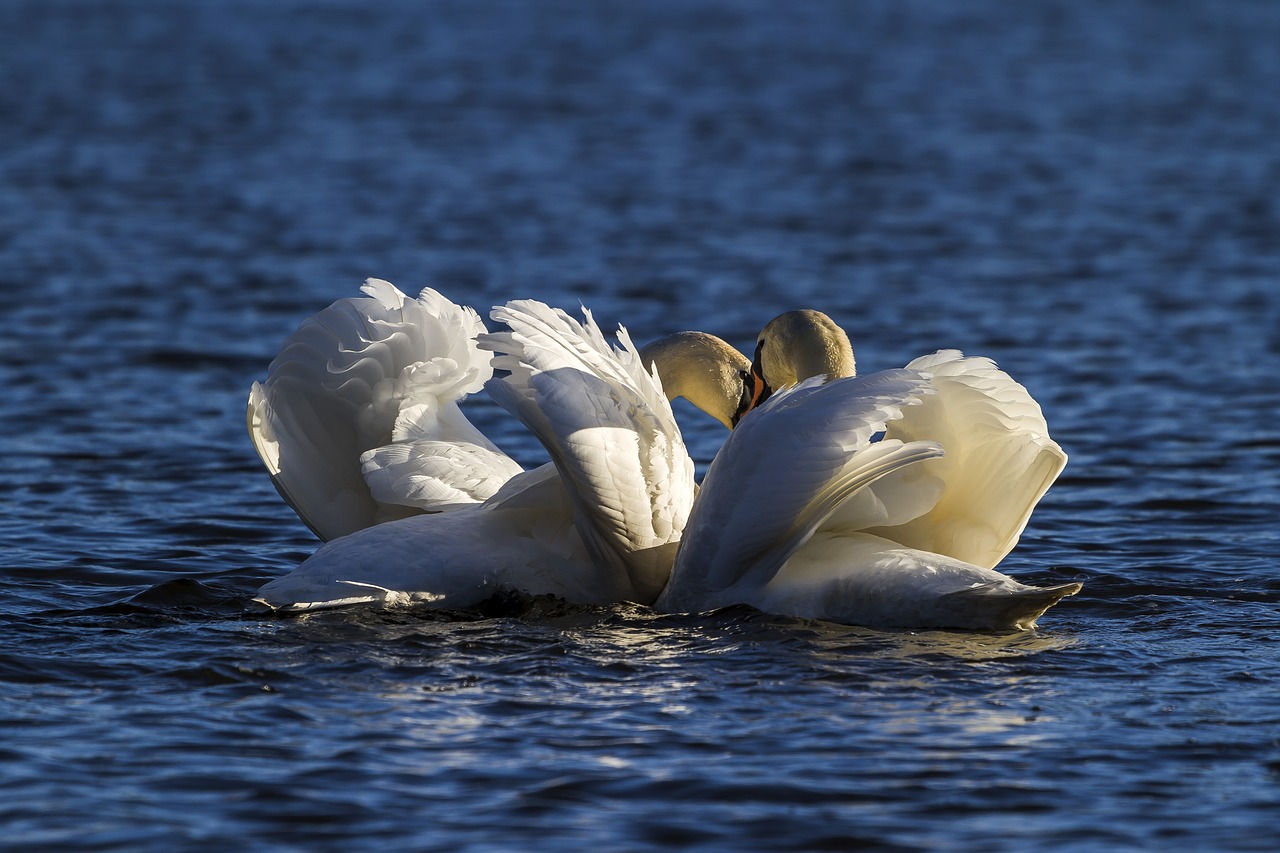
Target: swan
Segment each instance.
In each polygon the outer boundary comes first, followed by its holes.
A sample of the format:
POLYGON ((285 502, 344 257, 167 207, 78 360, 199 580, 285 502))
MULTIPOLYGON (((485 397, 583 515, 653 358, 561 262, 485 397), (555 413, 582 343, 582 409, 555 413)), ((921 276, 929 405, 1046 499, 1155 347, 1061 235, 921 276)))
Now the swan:
POLYGON ((536 302, 514 302, 493 311, 513 332, 489 336, 477 316, 427 288, 413 301, 385 282, 369 280, 366 299, 342 300, 304 323, 250 394, 248 424, 255 446, 285 499, 328 544, 292 573, 263 587, 256 601, 276 609, 295 610, 377 601, 467 607, 504 588, 594 605, 627 599, 682 613, 744 603, 775 613, 886 627, 1024 628, 1079 583, 1037 590, 991 569, 1015 544, 1033 507, 1066 463, 1033 399, 990 361, 943 350, 899 370, 858 378, 846 334, 819 312, 788 312, 760 333, 753 363, 714 335, 684 331, 637 350, 620 329, 621 348, 609 348, 588 312, 585 325, 536 302), (482 387, 534 431, 553 463, 525 473, 467 422, 456 403, 482 387), (695 502, 689 463, 666 401, 682 395, 733 431, 709 471, 695 502), (495 381, 485 352, 511 376, 495 381))
POLYGON ((852 347, 845 332, 823 313, 809 310, 780 314, 760 332, 740 422, 712 462, 691 512, 669 582, 654 606, 667 611, 699 611, 746 603, 766 612, 877 627, 1024 630, 1057 601, 1082 589, 1079 582, 1041 588, 1025 585, 993 569, 1015 545, 1033 509, 1066 464, 1066 454, 1050 437, 1040 409, 1028 392, 988 360, 945 350, 914 360, 906 368, 858 377, 852 347))
POLYGON ((490 335, 476 313, 427 288, 414 300, 383 280, 369 279, 361 289, 367 296, 340 300, 304 322, 250 393, 246 420, 252 442, 283 498, 326 544, 294 571, 263 586, 254 601, 276 610, 300 610, 368 602, 422 602, 445 608, 470 607, 500 590, 556 595, 575 603, 598 604, 627 600, 651 604, 665 584, 693 497, 693 469, 667 400, 681 395, 729 427, 741 407, 749 360, 713 335, 681 332, 638 351, 622 328, 618 347, 609 346, 588 311, 583 324, 536 301, 514 301, 493 310, 492 317, 512 330, 490 335), (527 472, 483 436, 463 415, 458 403, 481 388, 530 428, 549 453, 553 463, 527 472), (506 378, 493 379, 494 366, 510 371, 506 378), (665 392, 658 375, 672 379, 665 392))

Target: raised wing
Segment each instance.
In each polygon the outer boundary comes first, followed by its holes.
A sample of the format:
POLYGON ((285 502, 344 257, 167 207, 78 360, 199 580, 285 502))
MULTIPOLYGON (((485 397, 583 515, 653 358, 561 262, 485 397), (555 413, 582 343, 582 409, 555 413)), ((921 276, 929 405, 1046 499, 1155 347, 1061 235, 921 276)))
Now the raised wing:
POLYGON ((903 441, 930 439, 943 446, 946 455, 921 465, 917 472, 941 482, 941 494, 931 510, 906 523, 868 530, 909 547, 940 554, 987 568, 995 566, 1015 546, 1036 504, 1061 472, 1068 457, 1050 436, 1040 407, 1027 391, 987 358, 965 357, 956 350, 945 350, 913 360, 907 368, 929 374, 934 392, 886 427, 886 436, 903 441))
POLYGON ((247 424, 254 446, 286 501, 321 539, 332 539, 386 520, 485 499, 520 468, 466 421, 456 403, 479 389, 492 374, 487 355, 476 347, 473 338, 485 330, 474 310, 453 304, 433 290, 424 289, 417 299, 410 299, 388 282, 370 278, 361 289, 369 296, 340 300, 305 321, 285 343, 263 382, 254 384, 249 397, 247 424), (423 463, 453 444, 464 448, 433 465, 423 463))
POLYGON ((659 606, 683 610, 717 598, 717 593, 739 584, 761 588, 841 504, 885 475, 942 453, 933 442, 872 441, 873 437, 928 392, 928 380, 913 371, 897 370, 824 383, 818 376, 779 394, 741 420, 711 464, 689 520, 670 583, 659 606))
POLYGON ((636 600, 651 603, 665 584, 694 495, 693 466, 658 378, 645 370, 624 328, 619 330, 619 349, 609 346, 589 313, 583 324, 561 311, 533 301, 516 301, 494 309, 492 319, 509 325, 511 332, 479 336, 479 347, 496 352, 493 366, 510 371, 510 376, 486 383, 491 396, 526 424, 548 451, 565 484, 573 504, 575 525, 598 567, 627 574, 636 600))

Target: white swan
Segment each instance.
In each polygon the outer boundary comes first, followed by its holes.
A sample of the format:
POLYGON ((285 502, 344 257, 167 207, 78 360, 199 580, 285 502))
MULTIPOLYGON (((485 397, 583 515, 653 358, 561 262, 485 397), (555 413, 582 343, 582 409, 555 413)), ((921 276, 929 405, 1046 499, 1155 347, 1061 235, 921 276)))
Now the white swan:
POLYGON ((372 601, 422 601, 441 607, 469 607, 501 589, 557 595, 577 603, 652 602, 665 584, 693 497, 692 465, 659 382, 641 365, 658 364, 673 380, 670 396, 683 395, 727 425, 738 407, 748 360, 712 336, 689 332, 663 340, 640 356, 622 329, 620 349, 609 347, 588 313, 584 325, 538 302, 514 302, 494 310, 493 318, 510 326, 510 333, 487 335, 478 316, 428 289, 413 301, 385 281, 369 280, 363 288, 372 298, 341 300, 303 323, 249 397, 248 427, 255 446, 285 499, 321 538, 334 539, 287 576, 263 586, 256 600, 272 608, 296 610, 372 601), (525 473, 466 421, 456 403, 482 386, 535 433, 552 457, 553 464, 525 473), (511 376, 493 381, 488 350, 511 376))
POLYGON ((815 311, 784 314, 761 333, 754 365, 714 335, 682 332, 637 351, 622 332, 622 349, 610 349, 588 315, 586 326, 537 303, 513 303, 495 313, 513 332, 486 336, 479 318, 427 289, 415 304, 385 282, 369 281, 371 300, 342 300, 302 325, 250 398, 249 423, 254 442, 282 493, 314 530, 367 526, 396 513, 431 511, 332 541, 291 574, 263 587, 258 601, 282 610, 374 601, 413 601, 465 608, 501 589, 553 594, 581 604, 636 600, 680 612, 744 603, 772 612, 876 626, 1024 628, 1078 583, 1036 590, 990 570, 1016 543, 1032 509, 1066 462, 1029 394, 989 362, 946 351, 914 361, 907 370, 826 383, 812 379, 767 401, 725 444, 694 503, 686 453, 659 387, 639 365, 654 365, 670 398, 683 395, 728 427, 778 388, 810 375, 854 374, 853 354, 843 330, 815 311), (462 393, 477 390, 492 371, 471 334, 513 375, 487 384, 491 394, 533 429, 556 463, 525 474, 467 423, 455 404, 462 393), (352 464, 339 473, 324 472, 338 446, 363 459, 367 487, 352 464), (743 388, 748 365, 755 378, 743 388))
POLYGON ((747 603, 768 612, 880 627, 943 627, 1004 630, 1030 627, 1049 606, 1082 588, 1078 582, 1040 589, 1022 584, 992 569, 1016 543, 1036 503, 1064 467, 1067 457, 1049 436, 1039 407, 1026 391, 987 360, 944 351, 914 361, 905 369, 856 378, 852 347, 842 329, 817 311, 782 314, 761 331, 753 364, 752 412, 746 414, 712 463, 690 517, 671 578, 656 607, 676 612, 747 603))

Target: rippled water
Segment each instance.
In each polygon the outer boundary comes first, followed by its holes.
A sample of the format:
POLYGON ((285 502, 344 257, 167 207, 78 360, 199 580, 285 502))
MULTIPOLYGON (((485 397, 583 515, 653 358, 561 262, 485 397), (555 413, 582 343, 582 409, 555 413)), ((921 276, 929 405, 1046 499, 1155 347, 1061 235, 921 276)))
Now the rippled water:
MULTIPOLYGON (((0 350, 0 501, 0 813, 10 849, 562 849, 568 847, 958 850, 1107 849, 1273 850, 1280 821, 1280 427, 1280 4, 1261 2, 526 3, 9 2, 0 8, 0 279, 6 299, 0 350), (354 610, 287 619, 244 614, 249 593, 306 557, 317 544, 276 495, 243 434, 246 391, 296 324, 374 274, 411 289, 427 282, 480 309, 514 296, 592 307, 604 326, 625 321, 639 341, 684 327, 712 330, 746 349, 762 323, 787 307, 820 307, 848 327, 866 371, 946 346, 995 357, 1034 392, 1072 461, 1003 569, 1031 582, 1085 581, 1031 633, 884 632, 769 617, 746 609, 690 617, 509 599, 477 613, 354 610)), ((524 462, 538 461, 539 447, 482 403, 474 417, 524 462)), ((704 464, 722 439, 718 426, 683 410, 691 449, 704 464)))

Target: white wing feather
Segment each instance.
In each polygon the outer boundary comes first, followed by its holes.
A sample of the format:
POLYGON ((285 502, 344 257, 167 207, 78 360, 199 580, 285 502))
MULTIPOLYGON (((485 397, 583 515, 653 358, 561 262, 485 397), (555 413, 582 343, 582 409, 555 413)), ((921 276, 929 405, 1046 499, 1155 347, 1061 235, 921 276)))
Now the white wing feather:
POLYGON ((253 384, 246 418, 251 439, 282 495, 309 527, 326 541, 386 520, 485 499, 519 468, 468 422, 456 405, 466 395, 478 391, 492 374, 487 355, 476 347, 473 338, 485 330, 475 311, 452 303, 431 289, 424 289, 417 299, 410 299, 388 282, 370 278, 361 289, 369 296, 339 300, 307 320, 285 343, 263 382, 253 384), (448 444, 470 444, 476 452, 452 456, 452 462, 412 471, 405 463, 425 458, 448 444))
POLYGON ((740 584, 760 588, 842 503, 884 475, 942 453, 932 442, 871 441, 872 437, 928 391, 927 379, 912 371, 898 370, 823 383, 817 376, 771 398, 763 407, 744 418, 713 460, 688 523, 670 583, 659 606, 684 610, 684 602, 703 602, 714 599, 716 591, 740 584))
MULTIPOLYGON (((1023 387, 998 368, 989 358, 965 357, 956 350, 945 350, 913 360, 907 368, 929 374, 934 392, 885 428, 887 437, 905 441, 929 438, 944 447, 945 456, 920 465, 910 476, 934 478, 942 492, 929 512, 902 524, 865 529, 905 546, 950 557, 987 568, 995 567, 1015 546, 1036 504, 1065 467, 1067 456, 1050 436, 1040 407, 1023 387)), ((920 484, 903 483, 904 495, 920 484)), ((887 482, 876 489, 884 493, 887 482)))
POLYGON ((459 505, 481 502, 493 495, 513 476, 521 471, 520 467, 504 454, 473 443, 423 440, 390 444, 367 452, 361 456, 362 469, 373 498, 380 503, 443 510, 459 505))
POLYGON ((620 348, 610 347, 589 313, 584 310, 585 324, 538 302, 516 301, 494 309, 492 319, 508 324, 512 332, 479 336, 479 347, 495 351, 494 366, 511 371, 510 377, 491 380, 486 386, 491 396, 529 427, 547 449, 573 500, 576 527, 597 563, 628 575, 637 600, 651 603, 665 584, 694 494, 693 466, 657 376, 646 371, 624 329, 619 331, 620 348))

